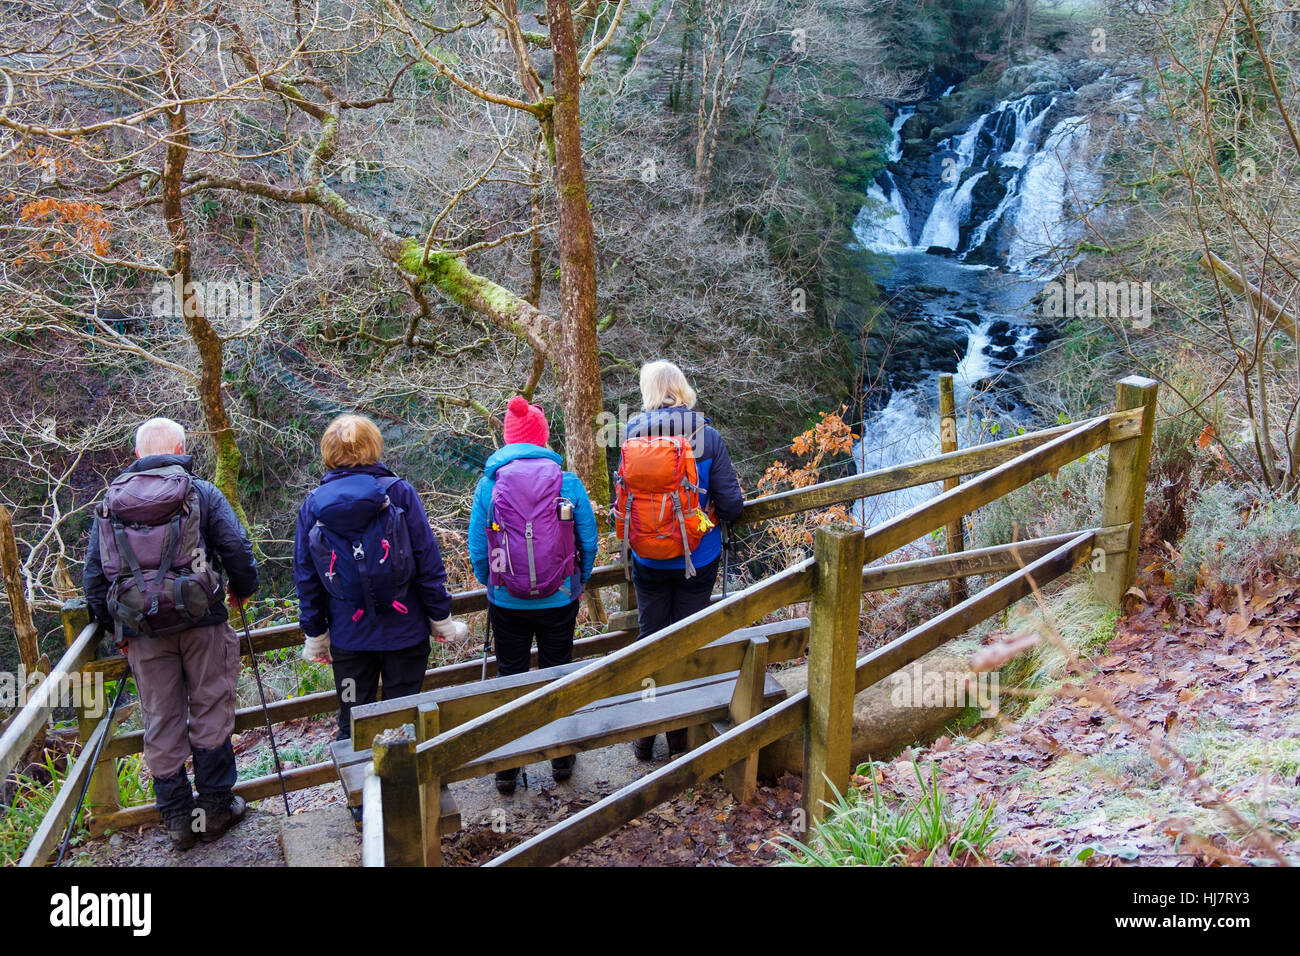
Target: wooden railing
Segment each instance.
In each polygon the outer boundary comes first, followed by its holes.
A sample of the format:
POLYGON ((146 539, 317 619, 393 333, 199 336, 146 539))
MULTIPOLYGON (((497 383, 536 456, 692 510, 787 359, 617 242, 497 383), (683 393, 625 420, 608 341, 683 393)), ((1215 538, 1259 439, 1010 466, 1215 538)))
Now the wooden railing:
MULTIPOLYGON (((553 862, 711 774, 748 761, 764 746, 803 727, 808 733, 810 767, 825 771, 806 775, 803 800, 808 821, 819 820, 830 785, 844 789, 848 770, 847 738, 853 695, 1092 556, 1098 595, 1115 605, 1132 583, 1154 418, 1156 385, 1147 379, 1129 378, 1119 383, 1117 410, 1109 414, 746 502, 738 524, 754 524, 919 486, 977 476, 873 528, 819 532, 813 557, 713 603, 709 608, 647 638, 636 639, 634 625, 575 642, 575 659, 600 658, 582 669, 441 733, 411 727, 374 747, 373 779, 366 780, 363 846, 367 864, 421 862, 415 848, 437 838, 421 808, 420 794, 437 796, 438 779, 463 764, 597 700, 636 688, 645 676, 788 605, 810 601, 809 689, 748 720, 493 861, 493 865, 553 862), (875 567, 864 566, 1105 445, 1110 448, 1101 526, 1083 531, 875 567), (861 592, 1007 572, 1008 576, 869 656, 853 662, 861 592)), ((83 756, 74 765, 22 862, 41 866, 72 814, 72 795, 90 773, 91 833, 157 820, 153 806, 121 808, 114 760, 142 751, 143 732, 122 733, 82 715, 78 724, 83 756), (97 735, 108 738, 96 767, 87 765, 97 735)), ((123 657, 93 658, 102 635, 88 619, 83 603, 72 602, 63 611, 69 649, 43 687, 73 672, 115 680, 126 674, 123 657)), ((11 721, 0 740, 0 779, 9 774, 50 717, 50 696, 38 694, 11 721)), ((268 704, 274 722, 333 713, 338 701, 333 690, 268 704)), ((634 619, 633 596, 619 564, 596 568, 588 587, 620 586, 622 611, 610 616, 615 628, 634 619)), ((302 643, 297 624, 254 630, 251 641, 257 654, 302 643)), ((425 690, 479 679, 480 660, 432 669, 426 675, 425 690)), ((332 761, 286 771, 286 785, 293 791, 335 780, 332 761)), ((269 796, 280 788, 277 776, 270 775, 236 784, 235 791, 251 800, 269 796)), ((485 590, 453 594, 452 614, 461 615, 486 609, 485 590)), ((262 725, 261 707, 237 711, 236 731, 262 725)))
MULTIPOLYGON (((712 604, 706 609, 478 717, 438 734, 420 734, 410 725, 375 740, 373 771, 381 782, 366 793, 384 807, 384 840, 368 843, 367 865, 417 864, 432 856, 424 848, 438 836, 420 811, 420 793, 436 795, 441 778, 458 767, 593 702, 635 688, 643 678, 731 632, 793 603, 810 602, 809 689, 740 723, 713 740, 498 857, 491 865, 553 863, 693 784, 752 756, 762 747, 803 727, 805 732, 804 817, 811 824, 820 819, 833 788, 843 792, 848 783, 853 695, 1090 558, 1095 560, 1097 593, 1116 605, 1132 583, 1155 413, 1156 384, 1133 377, 1119 383, 1116 413, 746 503, 742 521, 765 520, 977 472, 978 476, 865 531, 852 527, 818 529, 813 557, 712 604), (1105 446, 1110 446, 1102 526, 1027 544, 1046 550, 1005 577, 885 647, 855 662, 862 583, 865 565, 1105 446), (1106 560, 1112 546, 1119 559, 1106 560)), ((962 556, 928 559, 930 568, 959 565, 962 556)))

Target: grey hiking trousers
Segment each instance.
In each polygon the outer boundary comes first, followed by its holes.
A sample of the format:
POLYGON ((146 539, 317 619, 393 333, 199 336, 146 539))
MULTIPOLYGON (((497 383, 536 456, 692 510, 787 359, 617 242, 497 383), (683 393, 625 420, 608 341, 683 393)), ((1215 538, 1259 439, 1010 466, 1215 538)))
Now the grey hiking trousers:
POLYGON ((233 731, 240 657, 239 637, 227 621, 216 625, 201 626, 166 637, 132 637, 126 651, 139 693, 144 725, 144 757, 154 778, 176 776, 193 750, 223 748, 233 731))

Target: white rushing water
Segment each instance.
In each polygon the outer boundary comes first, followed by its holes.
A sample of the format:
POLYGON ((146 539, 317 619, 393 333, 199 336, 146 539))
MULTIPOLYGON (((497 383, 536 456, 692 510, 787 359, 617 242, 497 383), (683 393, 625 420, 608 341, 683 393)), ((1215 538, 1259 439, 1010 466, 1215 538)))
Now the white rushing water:
MULTIPOLYGON (((959 195, 965 185, 961 181, 962 174, 970 167, 974 159, 977 140, 991 114, 984 114, 974 121, 969 128, 948 147, 956 155, 943 160, 941 176, 949 185, 939 193, 921 232, 918 246, 923 249, 936 245, 956 250, 957 238, 960 227, 961 202, 959 195)), ((965 188, 965 212, 969 212, 970 191, 973 186, 965 188)))
MULTIPOLYGON (((990 413, 976 395, 976 387, 1001 374, 1012 354, 1021 358, 1032 349, 1038 330, 1032 323, 1032 298, 1042 284, 1031 275, 1034 260, 1070 238, 1079 226, 1063 222, 1075 194, 1086 200, 1100 186, 1095 170, 1083 158, 1090 131, 1086 117, 1071 117, 1056 124, 1044 140, 1045 120, 1058 100, 1036 95, 1004 101, 936 148, 945 154, 944 183, 918 232, 919 211, 909 210, 891 168, 882 172, 867 193, 872 200, 858 215, 853 231, 864 247, 894 256, 893 288, 932 286, 948 292, 922 296, 919 320, 952 330, 955 314, 974 307, 980 319, 967 323, 966 347, 953 372, 961 444, 980 441, 990 413), (990 172, 1007 185, 1004 196, 973 230, 961 250, 961 231, 970 224, 973 190, 990 172), (997 266, 967 264, 959 260, 995 237, 997 266), (954 250, 956 257, 933 256, 923 251, 933 246, 954 250), (965 408, 975 410, 967 423, 965 408)), ((854 453, 859 471, 869 471, 932 456, 938 452, 937 371, 924 375, 917 384, 893 390, 884 406, 866 416, 854 453)), ((869 525, 922 503, 940 490, 938 485, 926 485, 859 502, 856 515, 869 525)), ((901 128, 907 117, 899 110, 888 155, 892 164, 902 160, 901 128)), ((1003 424, 1020 420, 1016 411, 1003 424)))
POLYGON ((1005 267, 1014 271, 1023 271, 1036 258, 1048 254, 1081 231, 1081 224, 1066 221, 1065 210, 1067 202, 1075 193, 1086 197, 1094 191, 1096 179, 1089 163, 1075 161, 1085 152, 1090 138, 1090 126, 1087 116, 1075 116, 1064 119, 1056 125, 1041 148, 1026 164, 1016 196, 1014 209, 1007 216, 1011 228, 1005 267))
MULTIPOLYGON (((856 239, 863 247, 876 252, 894 252, 912 248, 910 214, 892 173, 886 168, 868 188, 867 197, 874 202, 864 205, 859 211, 852 228, 856 239)), ((891 125, 892 139, 886 152, 890 163, 899 161, 902 157, 901 129, 909 117, 915 113, 915 107, 900 107, 891 125)))

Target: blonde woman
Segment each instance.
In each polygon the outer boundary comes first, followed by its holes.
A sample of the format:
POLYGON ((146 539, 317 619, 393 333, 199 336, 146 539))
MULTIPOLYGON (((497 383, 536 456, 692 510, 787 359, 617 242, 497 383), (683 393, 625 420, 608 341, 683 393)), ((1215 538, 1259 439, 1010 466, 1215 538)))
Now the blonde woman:
MULTIPOLYGON (((707 607, 717 576, 722 545, 720 525, 738 519, 744 502, 742 492, 723 440, 706 417, 695 410, 697 394, 677 364, 663 360, 647 363, 639 372, 643 412, 628 422, 624 446, 624 463, 627 459, 628 440, 651 436, 681 436, 690 443, 698 475, 699 508, 713 524, 689 551, 689 564, 685 548, 677 557, 654 557, 638 552, 635 536, 631 536, 630 559, 637 598, 640 635, 646 637, 707 607)), ((669 756, 685 749, 685 730, 667 734, 669 756)), ((636 741, 637 759, 648 760, 653 756, 654 736, 636 741)))
POLYGON ((431 630, 447 641, 465 637, 468 628, 450 618, 451 599, 444 586, 446 574, 436 542, 415 488, 380 463, 384 441, 375 423, 360 415, 341 415, 328 425, 320 448, 327 472, 300 508, 295 537, 294 567, 305 659, 332 664, 340 700, 338 738, 345 739, 351 734, 350 713, 353 706, 376 701, 381 674, 386 699, 406 696, 420 691, 429 656, 431 630))

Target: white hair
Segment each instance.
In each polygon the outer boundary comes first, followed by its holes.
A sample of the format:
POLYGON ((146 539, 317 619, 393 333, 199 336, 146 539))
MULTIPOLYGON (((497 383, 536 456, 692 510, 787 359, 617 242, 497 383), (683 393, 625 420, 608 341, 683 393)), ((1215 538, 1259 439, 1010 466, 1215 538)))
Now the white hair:
POLYGON ((643 409, 648 411, 660 408, 678 406, 694 408, 697 397, 696 392, 687 381, 685 376, 679 367, 670 361, 658 360, 644 364, 640 372, 640 387, 643 409))
POLYGON ((136 455, 142 458, 152 455, 175 453, 179 445, 183 450, 185 439, 185 429, 178 423, 170 419, 161 417, 151 419, 140 425, 136 432, 135 441, 136 455))

